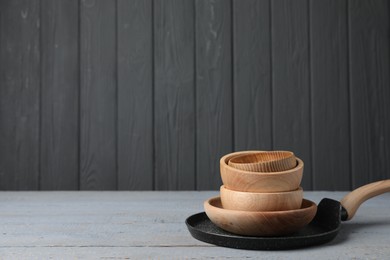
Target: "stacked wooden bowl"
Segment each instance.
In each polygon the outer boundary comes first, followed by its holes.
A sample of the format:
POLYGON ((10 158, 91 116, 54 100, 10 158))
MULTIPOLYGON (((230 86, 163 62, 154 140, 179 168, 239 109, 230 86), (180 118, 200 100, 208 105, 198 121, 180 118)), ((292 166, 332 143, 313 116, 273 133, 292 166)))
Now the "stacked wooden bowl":
POLYGON ((242 151, 223 156, 220 161, 220 169, 223 184, 220 188, 220 197, 211 198, 204 203, 206 213, 213 223, 225 230, 236 234, 254 236, 276 236, 289 234, 294 232, 306 225, 314 218, 317 208, 314 202, 303 199, 303 191, 300 185, 303 174, 304 163, 291 152, 287 151, 242 151))

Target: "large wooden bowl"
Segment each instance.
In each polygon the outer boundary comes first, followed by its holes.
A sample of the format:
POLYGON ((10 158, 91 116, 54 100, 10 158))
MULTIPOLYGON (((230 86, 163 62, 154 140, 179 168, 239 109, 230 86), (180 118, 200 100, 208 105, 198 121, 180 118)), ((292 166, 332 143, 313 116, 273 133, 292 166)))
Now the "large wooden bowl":
POLYGON ((314 217, 318 208, 314 202, 303 199, 301 208, 296 210, 282 211, 255 212, 247 211, 228 210, 223 208, 221 202, 220 197, 214 197, 204 202, 204 208, 207 215, 212 222, 217 226, 229 232, 236 234, 250 236, 279 236, 291 234, 307 225, 314 217))
POLYGON ((301 187, 294 191, 282 192, 263 193, 247 192, 236 191, 228 189, 222 185, 220 188, 220 195, 223 208, 226 209, 248 211, 274 211, 289 210, 298 209, 301 207, 303 196, 303 190, 301 187))
POLYGON ((261 151, 263 152, 252 153, 248 154, 240 155, 233 157, 229 160, 228 165, 241 170, 257 172, 274 172, 285 171, 294 168, 296 165, 296 159, 294 153, 289 151, 261 151))
POLYGON ((292 169, 286 171, 261 173, 262 172, 254 172, 237 169, 228 165, 230 158, 240 155, 243 155, 259 151, 245 151, 241 152, 236 152, 223 156, 220 161, 220 169, 222 181, 226 188, 237 191, 256 192, 277 192, 290 191, 298 189, 302 180, 304 165, 303 161, 296 156, 297 166, 292 169))

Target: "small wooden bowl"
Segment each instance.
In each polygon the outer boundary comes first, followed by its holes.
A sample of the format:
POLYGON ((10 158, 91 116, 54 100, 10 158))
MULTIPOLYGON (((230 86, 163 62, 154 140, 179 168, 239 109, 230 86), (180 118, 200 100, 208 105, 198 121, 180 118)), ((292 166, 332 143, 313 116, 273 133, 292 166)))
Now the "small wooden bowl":
POLYGON ((296 165, 296 159, 294 153, 287 151, 262 151, 264 152, 259 152, 242 155, 233 157, 229 160, 228 165, 241 170, 257 172, 274 172, 285 171, 294 168, 296 165))
POLYGON ((238 155, 244 155, 258 151, 243 151, 229 154, 222 157, 220 161, 220 169, 222 181, 225 187, 231 190, 250 192, 280 192, 297 190, 299 187, 302 179, 304 166, 303 161, 296 157, 297 165, 295 168, 286 171, 266 173, 246 171, 234 168, 228 165, 230 159, 238 155))
POLYGON ((303 190, 301 187, 294 191, 283 192, 269 193, 260 193, 246 192, 236 191, 228 189, 222 185, 220 188, 220 195, 223 208, 226 209, 248 211, 274 211, 289 210, 298 209, 301 207, 303 196, 303 190))
POLYGON ((272 211, 256 212, 231 210, 222 208, 220 197, 214 197, 204 202, 204 208, 207 215, 212 222, 217 226, 229 232, 236 234, 250 236, 278 236, 287 235, 295 232, 307 225, 314 217, 318 208, 315 203, 311 201, 303 199, 301 209, 282 211, 272 211))

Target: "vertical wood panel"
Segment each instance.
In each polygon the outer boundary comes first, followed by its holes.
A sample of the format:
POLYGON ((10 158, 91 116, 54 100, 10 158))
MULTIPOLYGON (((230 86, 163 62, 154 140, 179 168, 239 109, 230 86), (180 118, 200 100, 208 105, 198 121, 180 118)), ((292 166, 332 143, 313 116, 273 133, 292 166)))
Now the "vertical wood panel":
POLYGON ((13 1, 0 1, 0 189, 171 189, 216 189, 220 183, 218 158, 234 149, 290 149, 306 162, 302 186, 306 189, 347 189, 380 179, 389 178, 390 159, 390 36, 389 5, 388 1, 334 0, 315 1, 305 0, 257 0, 239 1, 165 0, 127 1, 123 0, 13 1))
POLYGON ((156 0, 154 4, 154 39, 155 61, 155 145, 156 189, 184 189, 191 190, 195 188, 195 140, 194 61, 194 2, 190 0, 156 0))
POLYGON ((268 0, 261 0, 241 1, 233 0, 233 6, 234 36, 233 40, 234 52, 234 129, 235 150, 246 150, 250 149, 265 150, 272 150, 272 100, 271 77, 271 66, 270 57, 271 53, 270 38, 270 8, 268 0))
POLYGON ((79 79, 78 46, 79 38, 78 1, 42 0, 41 5, 41 31, 42 69, 41 77, 42 84, 41 117, 41 189, 48 189, 71 190, 78 189, 78 181, 79 175, 78 164, 79 108, 79 79))
POLYGON ((81 165, 80 174, 81 174, 80 189, 96 189, 100 190, 107 189, 116 189, 117 176, 116 175, 116 113, 117 109, 116 96, 116 2, 100 0, 93 1, 83 0, 81 3, 81 16, 80 20, 81 32, 81 135, 80 160, 81 165))
POLYGON ((152 86, 153 82, 152 69, 152 0, 146 0, 128 1, 118 0, 118 37, 118 189, 125 189, 137 190, 148 189, 153 189, 153 101, 152 86))
POLYGON ((309 33, 308 0, 302 0, 288 1, 284 0, 273 0, 271 9, 272 23, 272 61, 273 101, 273 131, 274 149, 292 150, 305 162, 304 176, 302 182, 302 187, 309 190, 312 186, 311 157, 310 94, 310 84, 309 43, 309 33))
POLYGON ((359 186, 380 179, 389 178, 390 162, 390 95, 389 64, 390 60, 389 51, 390 42, 389 37, 389 1, 349 1, 350 68, 351 117, 352 157, 353 187, 359 186))
POLYGON ((312 100, 311 99, 312 106, 313 146, 313 175, 314 189, 349 190, 351 185, 350 174, 350 151, 349 118, 348 71, 347 1, 333 0, 327 0, 323 1, 310 1, 310 33, 312 100))
POLYGON ((39 28, 39 1, 0 1, 0 106, 0 189, 15 190, 34 190, 39 188, 39 113, 40 79, 39 28))
POLYGON ((231 7, 227 1, 220 0, 216 1, 210 1, 196 0, 196 92, 197 142, 197 168, 197 189, 218 189, 222 182, 221 181, 219 169, 219 160, 223 155, 232 151, 232 101, 231 30, 231 7))

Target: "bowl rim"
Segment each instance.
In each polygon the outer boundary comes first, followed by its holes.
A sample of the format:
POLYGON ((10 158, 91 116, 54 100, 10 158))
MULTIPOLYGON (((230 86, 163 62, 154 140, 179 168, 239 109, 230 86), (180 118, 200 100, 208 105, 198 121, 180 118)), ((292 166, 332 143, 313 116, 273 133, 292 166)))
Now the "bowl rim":
POLYGON ((276 195, 291 196, 292 193, 303 193, 303 189, 300 185, 297 189, 288 191, 267 192, 260 192, 244 191, 240 191, 231 189, 222 184, 220 187, 220 191, 225 190, 227 190, 227 192, 230 192, 238 194, 251 194, 262 196, 272 196, 276 195))
POLYGON ((225 209, 222 207, 219 207, 212 204, 213 201, 220 201, 218 202, 222 205, 221 198, 220 196, 216 196, 208 199, 204 202, 204 204, 219 211, 228 212, 233 214, 258 215, 264 215, 262 216, 271 215, 284 215, 287 213, 292 213, 308 211, 312 209, 313 208, 317 209, 317 207, 316 203, 310 200, 303 198, 302 201, 301 208, 297 209, 288 210, 280 211, 249 211, 239 210, 225 209))
POLYGON ((247 171, 235 168, 231 166, 229 166, 227 160, 236 155, 251 153, 256 152, 262 152, 260 151, 240 151, 238 152, 230 153, 223 156, 220 160, 220 165, 230 170, 230 171, 234 171, 238 173, 246 174, 259 175, 276 175, 292 173, 298 171, 304 167, 304 163, 301 159, 296 156, 295 155, 296 161, 299 163, 293 168, 285 171, 275 172, 257 172, 247 171))

